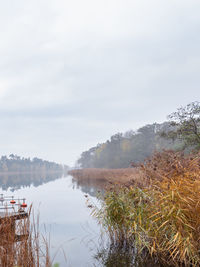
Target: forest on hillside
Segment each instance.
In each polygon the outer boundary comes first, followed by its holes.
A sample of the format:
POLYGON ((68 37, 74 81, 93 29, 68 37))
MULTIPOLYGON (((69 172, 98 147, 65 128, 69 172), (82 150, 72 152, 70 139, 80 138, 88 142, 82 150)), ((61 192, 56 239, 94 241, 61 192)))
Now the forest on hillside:
POLYGON ((104 143, 103 143, 91 148, 87 151, 83 152, 77 162, 79 167, 86 168, 123 168, 130 167, 134 163, 138 163, 144 161, 144 159, 148 157, 156 150, 169 149, 173 149, 177 150, 182 148, 183 145, 182 142, 178 141, 169 140, 165 138, 160 136, 159 132, 162 130, 166 130, 170 127, 168 123, 159 124, 155 123, 154 124, 150 124, 138 129, 136 132, 130 131, 123 133, 118 133, 114 135, 108 140, 104 143))
POLYGON ((118 133, 110 137, 110 139, 103 143, 97 145, 82 153, 77 162, 77 166, 83 168, 126 168, 143 161, 148 157, 152 155, 155 151, 170 150, 181 151, 187 152, 195 148, 196 144, 200 144, 200 102, 192 102, 185 107, 181 107, 175 112, 168 116, 169 121, 160 124, 156 123, 150 124, 140 128, 136 131, 128 131, 124 133, 118 133))
POLYGON ((68 169, 68 167, 57 163, 44 160, 41 159, 36 157, 32 159, 28 158, 21 157, 17 155, 12 154, 7 157, 8 156, 1 156, 0 161, 0 172, 39 172, 58 171, 63 171, 68 169))

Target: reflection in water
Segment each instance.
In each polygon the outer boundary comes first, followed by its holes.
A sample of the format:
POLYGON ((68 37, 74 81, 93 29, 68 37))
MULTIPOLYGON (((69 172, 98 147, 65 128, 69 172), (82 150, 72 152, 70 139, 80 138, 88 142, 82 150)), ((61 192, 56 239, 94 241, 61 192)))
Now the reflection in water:
MULTIPOLYGON (((63 175, 53 173, 39 174, 39 178, 32 173, 31 175, 24 174, 14 175, 5 178, 1 177, 0 179, 6 179, 0 183, 0 193, 5 194, 5 190, 1 188, 1 186, 7 189, 6 195, 12 195, 11 190, 16 190, 14 194, 16 198, 23 196, 27 201, 28 207, 33 203, 34 214, 40 214, 40 228, 42 234, 49 233, 51 242, 50 247, 50 255, 55 262, 59 262, 59 267, 92 267, 94 261, 90 243, 87 241, 98 239, 99 235, 99 228, 94 219, 90 216, 90 212, 85 203, 84 193, 78 189, 73 189, 72 178, 71 176, 60 177, 63 175), (37 186, 30 186, 31 183, 37 186)), ((94 250, 94 246, 92 246, 93 252, 94 250)))
MULTIPOLYGON (((102 242, 99 241, 101 235, 99 226, 91 216, 90 211, 86 206, 84 194, 89 194, 92 202, 97 204, 96 197, 99 191, 103 192, 105 185, 105 181, 101 180, 87 179, 81 180, 70 176, 62 177, 62 173, 57 173, 24 173, 0 175, 0 193, 4 193, 6 189, 8 195, 10 191, 16 191, 15 194, 19 196, 23 195, 28 200, 28 204, 33 203, 35 207, 40 207, 40 222, 45 223, 46 229, 51 229, 51 254, 53 258, 56 253, 56 261, 60 263, 60 267, 74 267, 78 266, 83 267, 109 267, 156 266, 155 264, 151 265, 151 263, 146 264, 143 259, 142 264, 136 263, 135 254, 133 251, 128 251, 122 248, 117 248, 113 246, 102 245, 102 242), (58 252, 58 248, 61 246, 66 255, 67 263, 63 255, 62 250, 58 252)), ((105 245, 108 241, 105 236, 105 245)))
POLYGON ((14 192, 14 191, 24 187, 30 187, 32 184, 34 187, 38 187, 40 185, 44 184, 62 177, 63 173, 61 172, 32 172, 30 173, 6 173, 0 174, 0 188, 1 186, 2 190, 6 190, 10 189, 10 191, 14 192))
POLYGON ((110 246, 108 249, 106 249, 104 248, 97 253, 94 258, 98 261, 97 262, 96 266, 109 267, 130 267, 134 266, 134 254, 127 251, 123 251, 123 249, 110 246))
POLYGON ((126 249, 128 248, 125 249, 121 247, 118 247, 111 245, 107 248, 103 248, 100 250, 98 252, 94 257, 97 263, 96 262, 94 266, 103 267, 163 267, 168 265, 163 265, 159 263, 156 259, 153 260, 149 255, 148 253, 144 253, 138 257, 138 255, 136 258, 136 254, 134 248, 126 249))
POLYGON ((79 189, 83 192, 87 194, 88 194, 93 197, 97 197, 98 193, 101 192, 103 193, 104 192, 105 184, 105 180, 103 179, 96 179, 86 178, 82 179, 82 178, 73 177, 72 180, 72 184, 73 182, 74 189, 79 189))

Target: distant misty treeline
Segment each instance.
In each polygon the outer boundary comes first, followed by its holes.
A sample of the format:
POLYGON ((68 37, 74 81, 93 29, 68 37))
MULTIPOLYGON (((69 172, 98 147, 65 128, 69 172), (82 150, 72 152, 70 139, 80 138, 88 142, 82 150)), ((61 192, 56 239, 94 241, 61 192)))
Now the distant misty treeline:
POLYGON ((36 157, 32 159, 28 158, 21 157, 17 155, 12 154, 8 156, 10 157, 4 156, 0 157, 0 172, 39 172, 58 171, 64 171, 68 169, 68 167, 57 163, 44 160, 40 159, 36 157))
POLYGON ((183 148, 183 143, 179 140, 175 140, 163 138, 160 133, 163 132, 167 132, 171 131, 172 127, 169 122, 165 122, 160 124, 156 123, 147 125, 138 129, 135 133, 133 130, 123 133, 118 133, 112 136, 109 140, 104 143, 99 144, 82 153, 81 156, 77 162, 78 166, 84 168, 125 168, 130 166, 132 162, 137 163, 144 161, 148 157, 155 151, 167 149, 179 150, 183 148))

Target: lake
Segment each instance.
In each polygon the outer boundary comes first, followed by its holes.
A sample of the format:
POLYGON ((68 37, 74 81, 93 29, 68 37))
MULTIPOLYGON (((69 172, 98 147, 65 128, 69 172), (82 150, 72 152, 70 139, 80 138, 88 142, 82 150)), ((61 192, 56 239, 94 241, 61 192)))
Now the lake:
POLYGON ((28 173, 24 174, 0 175, 0 193, 7 195, 13 195, 17 198, 26 198, 28 205, 33 204, 35 216, 40 212, 40 221, 42 229, 44 229, 44 223, 48 233, 50 231, 51 257, 55 257, 54 262, 60 263, 60 267, 78 267, 101 266, 95 258, 96 253, 97 255, 100 239, 100 228, 94 218, 90 216, 91 210, 87 207, 85 194, 87 193, 91 201, 95 203, 97 202, 96 195, 98 189, 98 185, 88 184, 82 184, 70 176, 60 176, 62 175, 57 173, 47 174, 32 174, 28 173))

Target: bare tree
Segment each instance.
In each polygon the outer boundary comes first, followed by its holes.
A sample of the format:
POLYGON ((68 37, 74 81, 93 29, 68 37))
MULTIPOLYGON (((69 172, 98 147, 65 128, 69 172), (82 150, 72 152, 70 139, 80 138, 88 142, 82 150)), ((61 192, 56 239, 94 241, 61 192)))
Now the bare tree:
POLYGON ((174 112, 168 116, 169 122, 170 120, 171 130, 166 133, 162 133, 161 135, 168 138, 177 139, 183 140, 186 146, 191 146, 199 150, 200 146, 200 102, 196 101, 189 104, 184 107, 180 107, 176 112, 174 112))

